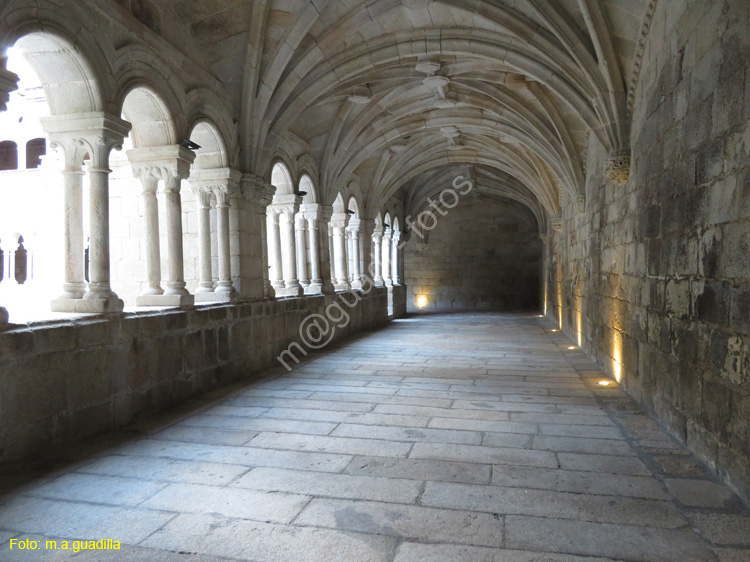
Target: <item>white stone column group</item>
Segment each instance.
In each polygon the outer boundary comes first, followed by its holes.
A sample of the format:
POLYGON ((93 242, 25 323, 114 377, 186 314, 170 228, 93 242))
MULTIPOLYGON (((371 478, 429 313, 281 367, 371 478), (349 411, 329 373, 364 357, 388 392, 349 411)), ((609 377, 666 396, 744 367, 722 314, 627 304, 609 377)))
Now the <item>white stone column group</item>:
POLYGON ((303 290, 297 277, 297 254, 295 230, 295 217, 299 210, 301 202, 301 197, 294 194, 274 195, 272 204, 268 206, 267 217, 270 280, 276 296, 303 296, 303 290))
POLYGON ((128 123, 117 117, 103 113, 86 113, 77 115, 58 115, 42 119, 42 126, 49 135, 51 146, 61 148, 64 153, 65 168, 62 174, 65 193, 65 279, 62 295, 53 301, 51 307, 53 311, 101 313, 122 311, 123 303, 111 289, 110 280, 109 201, 109 156, 112 148, 120 148, 131 127, 128 123), (89 221, 89 284, 85 282, 84 275, 82 167, 86 154, 89 158, 87 168, 90 184, 89 221))
POLYGON ((351 289, 347 268, 346 230, 349 219, 349 215, 345 213, 334 213, 329 223, 329 231, 332 243, 333 276, 334 288, 338 291, 351 289))
POLYGON ((215 168, 217 169, 194 170, 190 177, 190 184, 198 200, 199 256, 199 283, 195 297, 197 302, 219 302, 230 301, 238 295, 233 285, 231 265, 230 222, 230 210, 232 198, 238 196, 240 175, 229 168, 215 168), (212 265, 212 236, 210 214, 212 202, 216 213, 216 233, 218 267, 215 283, 212 265))
POLYGON ((132 167, 133 175, 141 180, 146 240, 146 271, 147 283, 142 293, 136 299, 136 306, 179 306, 192 305, 195 299, 186 288, 184 276, 184 263, 181 184, 190 174, 190 167, 196 154, 178 145, 170 146, 137 148, 128 151, 127 155, 132 167), (168 279, 164 290, 161 286, 161 265, 158 187, 162 183, 166 209, 166 222, 168 261, 168 279))

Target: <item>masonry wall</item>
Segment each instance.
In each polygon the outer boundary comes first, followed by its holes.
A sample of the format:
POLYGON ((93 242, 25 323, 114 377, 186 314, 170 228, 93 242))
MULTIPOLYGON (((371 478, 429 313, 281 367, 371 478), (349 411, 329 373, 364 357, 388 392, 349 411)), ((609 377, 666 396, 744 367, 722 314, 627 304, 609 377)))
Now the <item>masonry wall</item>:
POLYGON ((422 295, 428 300, 424 309, 436 311, 481 309, 488 310, 538 310, 541 263, 541 244, 536 223, 529 212, 511 202, 506 205, 472 202, 449 210, 445 216, 439 217, 436 227, 422 238, 413 231, 404 250, 404 266, 406 283, 408 288, 407 307, 410 311, 418 310, 418 300, 422 295))
POLYGON ((563 233, 551 235, 546 254, 547 314, 561 319, 564 330, 579 341, 638 400, 746 498, 750 498, 750 35, 750 4, 743 0, 708 2, 701 1, 661 0, 657 5, 646 48, 633 110, 631 179, 626 186, 616 186, 602 177, 606 155, 596 140, 590 140, 585 213, 579 214, 573 201, 565 200, 563 233))
POLYGON ((300 324, 313 313, 329 319, 331 342, 362 330, 376 328, 387 322, 387 290, 372 288, 366 294, 359 292, 359 301, 351 294, 262 301, 249 303, 105 316, 19 326, 0 333, 0 463, 21 460, 128 422, 140 415, 165 408, 199 393, 235 380, 252 378, 253 373, 273 367, 286 371, 277 358, 286 350, 291 350, 282 356, 289 367, 312 352, 300 338, 300 324))

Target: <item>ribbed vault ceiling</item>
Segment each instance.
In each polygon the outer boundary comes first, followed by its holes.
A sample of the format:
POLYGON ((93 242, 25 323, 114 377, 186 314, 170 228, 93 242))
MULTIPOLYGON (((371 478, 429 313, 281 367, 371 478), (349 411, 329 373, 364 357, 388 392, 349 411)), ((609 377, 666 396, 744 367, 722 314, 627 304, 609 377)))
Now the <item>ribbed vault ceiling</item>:
POLYGON ((315 162, 322 198, 328 203, 353 179, 360 186, 367 208, 376 208, 396 194, 413 213, 459 169, 470 170, 485 193, 523 203, 538 217, 558 215, 561 191, 574 196, 582 194, 585 148, 590 133, 613 155, 629 146, 628 88, 637 72, 637 45, 650 8, 648 0, 218 0, 200 2, 173 0, 171 8, 201 46, 206 65, 227 86, 239 124, 244 167, 266 176, 279 154, 296 159, 306 153, 315 162), (351 103, 352 94, 369 97, 369 103, 351 103))

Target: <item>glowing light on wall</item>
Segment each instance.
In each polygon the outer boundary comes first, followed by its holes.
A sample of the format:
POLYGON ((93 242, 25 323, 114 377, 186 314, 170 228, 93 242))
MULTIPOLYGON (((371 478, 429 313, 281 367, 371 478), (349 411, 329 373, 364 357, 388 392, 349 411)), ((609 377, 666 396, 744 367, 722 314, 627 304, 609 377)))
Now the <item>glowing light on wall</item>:
POLYGON ((615 380, 619 384, 622 379, 622 334, 618 331, 613 331, 613 372, 615 380))
POLYGON ((428 304, 428 300, 427 296, 423 295, 419 295, 417 299, 417 307, 421 309, 425 308, 428 304))
POLYGON ((577 342, 579 347, 583 346, 582 345, 582 299, 579 293, 576 297, 576 321, 577 325, 576 327, 577 335, 577 342))
POLYGON ((602 386, 610 386, 611 382, 610 381, 603 380, 598 382, 598 384, 602 386))

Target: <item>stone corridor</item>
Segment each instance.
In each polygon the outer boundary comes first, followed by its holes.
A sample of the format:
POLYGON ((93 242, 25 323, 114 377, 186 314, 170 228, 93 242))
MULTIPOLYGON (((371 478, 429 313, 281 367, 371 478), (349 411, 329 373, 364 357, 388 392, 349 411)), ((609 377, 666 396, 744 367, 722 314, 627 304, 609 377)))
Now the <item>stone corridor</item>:
POLYGON ((473 314, 411 316, 327 349, 288 373, 277 370, 261 379, 205 395, 175 410, 68 451, 50 465, 5 478, 0 504, 0 560, 128 562, 245 560, 262 561, 598 562, 609 561, 741 562, 750 560, 750 516, 730 489, 716 483, 703 467, 611 382, 603 387, 604 374, 546 319, 533 315, 473 314), (78 552, 45 549, 46 540, 120 540, 121 550, 78 552), (39 540, 38 550, 8 550, 12 538, 39 540))

